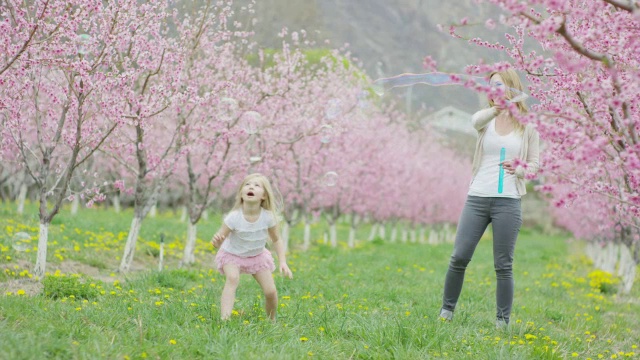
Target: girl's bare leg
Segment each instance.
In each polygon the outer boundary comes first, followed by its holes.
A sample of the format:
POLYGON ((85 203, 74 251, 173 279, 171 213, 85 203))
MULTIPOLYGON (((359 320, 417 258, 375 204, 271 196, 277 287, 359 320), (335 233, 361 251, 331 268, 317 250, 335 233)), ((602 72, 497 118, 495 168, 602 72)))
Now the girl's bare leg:
POLYGON ((265 309, 267 314, 271 320, 275 321, 278 303, 278 298, 274 280, 270 271, 268 270, 263 270, 253 275, 254 277, 261 287, 264 293, 265 299, 265 309))
POLYGON ((230 264, 223 265, 223 269, 226 279, 221 298, 221 320, 228 320, 230 317, 232 312, 235 299, 236 292, 239 282, 240 274, 239 269, 236 265, 230 264))

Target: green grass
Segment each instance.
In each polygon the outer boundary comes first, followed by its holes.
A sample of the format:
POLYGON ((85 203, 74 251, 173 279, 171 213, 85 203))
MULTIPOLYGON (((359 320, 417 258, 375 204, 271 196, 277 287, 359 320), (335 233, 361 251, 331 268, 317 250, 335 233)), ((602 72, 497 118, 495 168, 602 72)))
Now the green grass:
MULTIPOLYGON (((607 276, 595 272, 580 250, 580 244, 559 236, 550 238, 524 228, 517 244, 515 267, 516 292, 511 327, 507 330, 495 330, 495 282, 490 237, 483 238, 469 267, 459 306, 452 323, 442 323, 437 317, 441 299, 443 282, 452 245, 396 244, 362 241, 356 249, 347 249, 343 243, 335 249, 319 243, 306 252, 293 251, 288 261, 295 274, 293 280, 275 276, 280 300, 277 324, 266 320, 261 291, 251 276, 243 276, 237 295, 236 314, 226 323, 219 321, 219 297, 225 279, 213 269, 213 254, 207 242, 219 224, 219 215, 200 223, 195 267, 178 268, 186 226, 171 212, 143 222, 133 272, 125 275, 116 272, 132 214, 100 209, 85 210, 73 218, 66 208, 51 227, 48 269, 52 274, 43 285, 28 278, 35 259, 35 251, 17 252, 10 246, 11 235, 20 230, 37 235, 37 219, 33 205, 27 206, 28 215, 16 216, 13 204, 2 204, 0 214, 0 359, 94 359, 154 358, 181 359, 202 358, 221 359, 358 359, 554 359, 575 358, 640 358, 640 310, 638 285, 629 296, 600 292, 607 276), (155 254, 161 232, 165 234, 166 269, 158 273, 155 254), (74 269, 86 274, 79 277, 69 275, 74 269)), ((314 239, 321 239, 324 224, 313 227, 314 239)), ((360 239, 367 239, 369 228, 363 226, 358 233, 360 239)), ((292 231, 293 242, 299 242, 300 227, 292 231)), ((347 228, 339 228, 340 239, 346 239, 347 228)))

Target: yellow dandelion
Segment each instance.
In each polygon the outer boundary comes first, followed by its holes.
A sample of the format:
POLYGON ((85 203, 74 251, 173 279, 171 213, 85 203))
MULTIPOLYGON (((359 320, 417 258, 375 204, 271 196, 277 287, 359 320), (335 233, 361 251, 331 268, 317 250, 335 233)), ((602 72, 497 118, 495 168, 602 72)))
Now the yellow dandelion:
POLYGON ((168 342, 172 345, 173 345, 177 344, 176 340, 172 339, 168 342))
POLYGON ((15 293, 18 295, 24 295, 26 294, 25 290, 21 289, 20 289, 15 293))
POLYGON ((298 339, 302 342, 305 342, 309 340, 307 337, 300 337, 300 339, 298 339))

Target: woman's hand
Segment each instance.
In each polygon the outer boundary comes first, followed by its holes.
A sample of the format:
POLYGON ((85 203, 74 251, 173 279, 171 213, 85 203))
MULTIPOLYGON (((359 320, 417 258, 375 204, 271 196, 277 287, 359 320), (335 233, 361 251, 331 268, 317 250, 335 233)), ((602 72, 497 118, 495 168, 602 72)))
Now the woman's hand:
POLYGON ((293 278, 293 275, 291 271, 286 263, 280 263, 279 269, 281 274, 291 279, 293 278))
POLYGON ((514 173, 515 175, 515 169, 514 165, 512 161, 504 161, 500 164, 502 164, 504 170, 508 173, 513 175, 514 173))

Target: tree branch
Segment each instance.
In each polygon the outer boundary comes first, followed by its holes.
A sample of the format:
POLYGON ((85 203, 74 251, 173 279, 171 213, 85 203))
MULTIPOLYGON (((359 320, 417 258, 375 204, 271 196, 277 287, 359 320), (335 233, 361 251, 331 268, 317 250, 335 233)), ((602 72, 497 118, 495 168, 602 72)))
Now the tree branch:
POLYGON ((602 0, 605 2, 611 5, 620 10, 623 10, 629 12, 633 12, 638 7, 635 7, 627 2, 626 4, 620 1, 614 0, 602 0))

